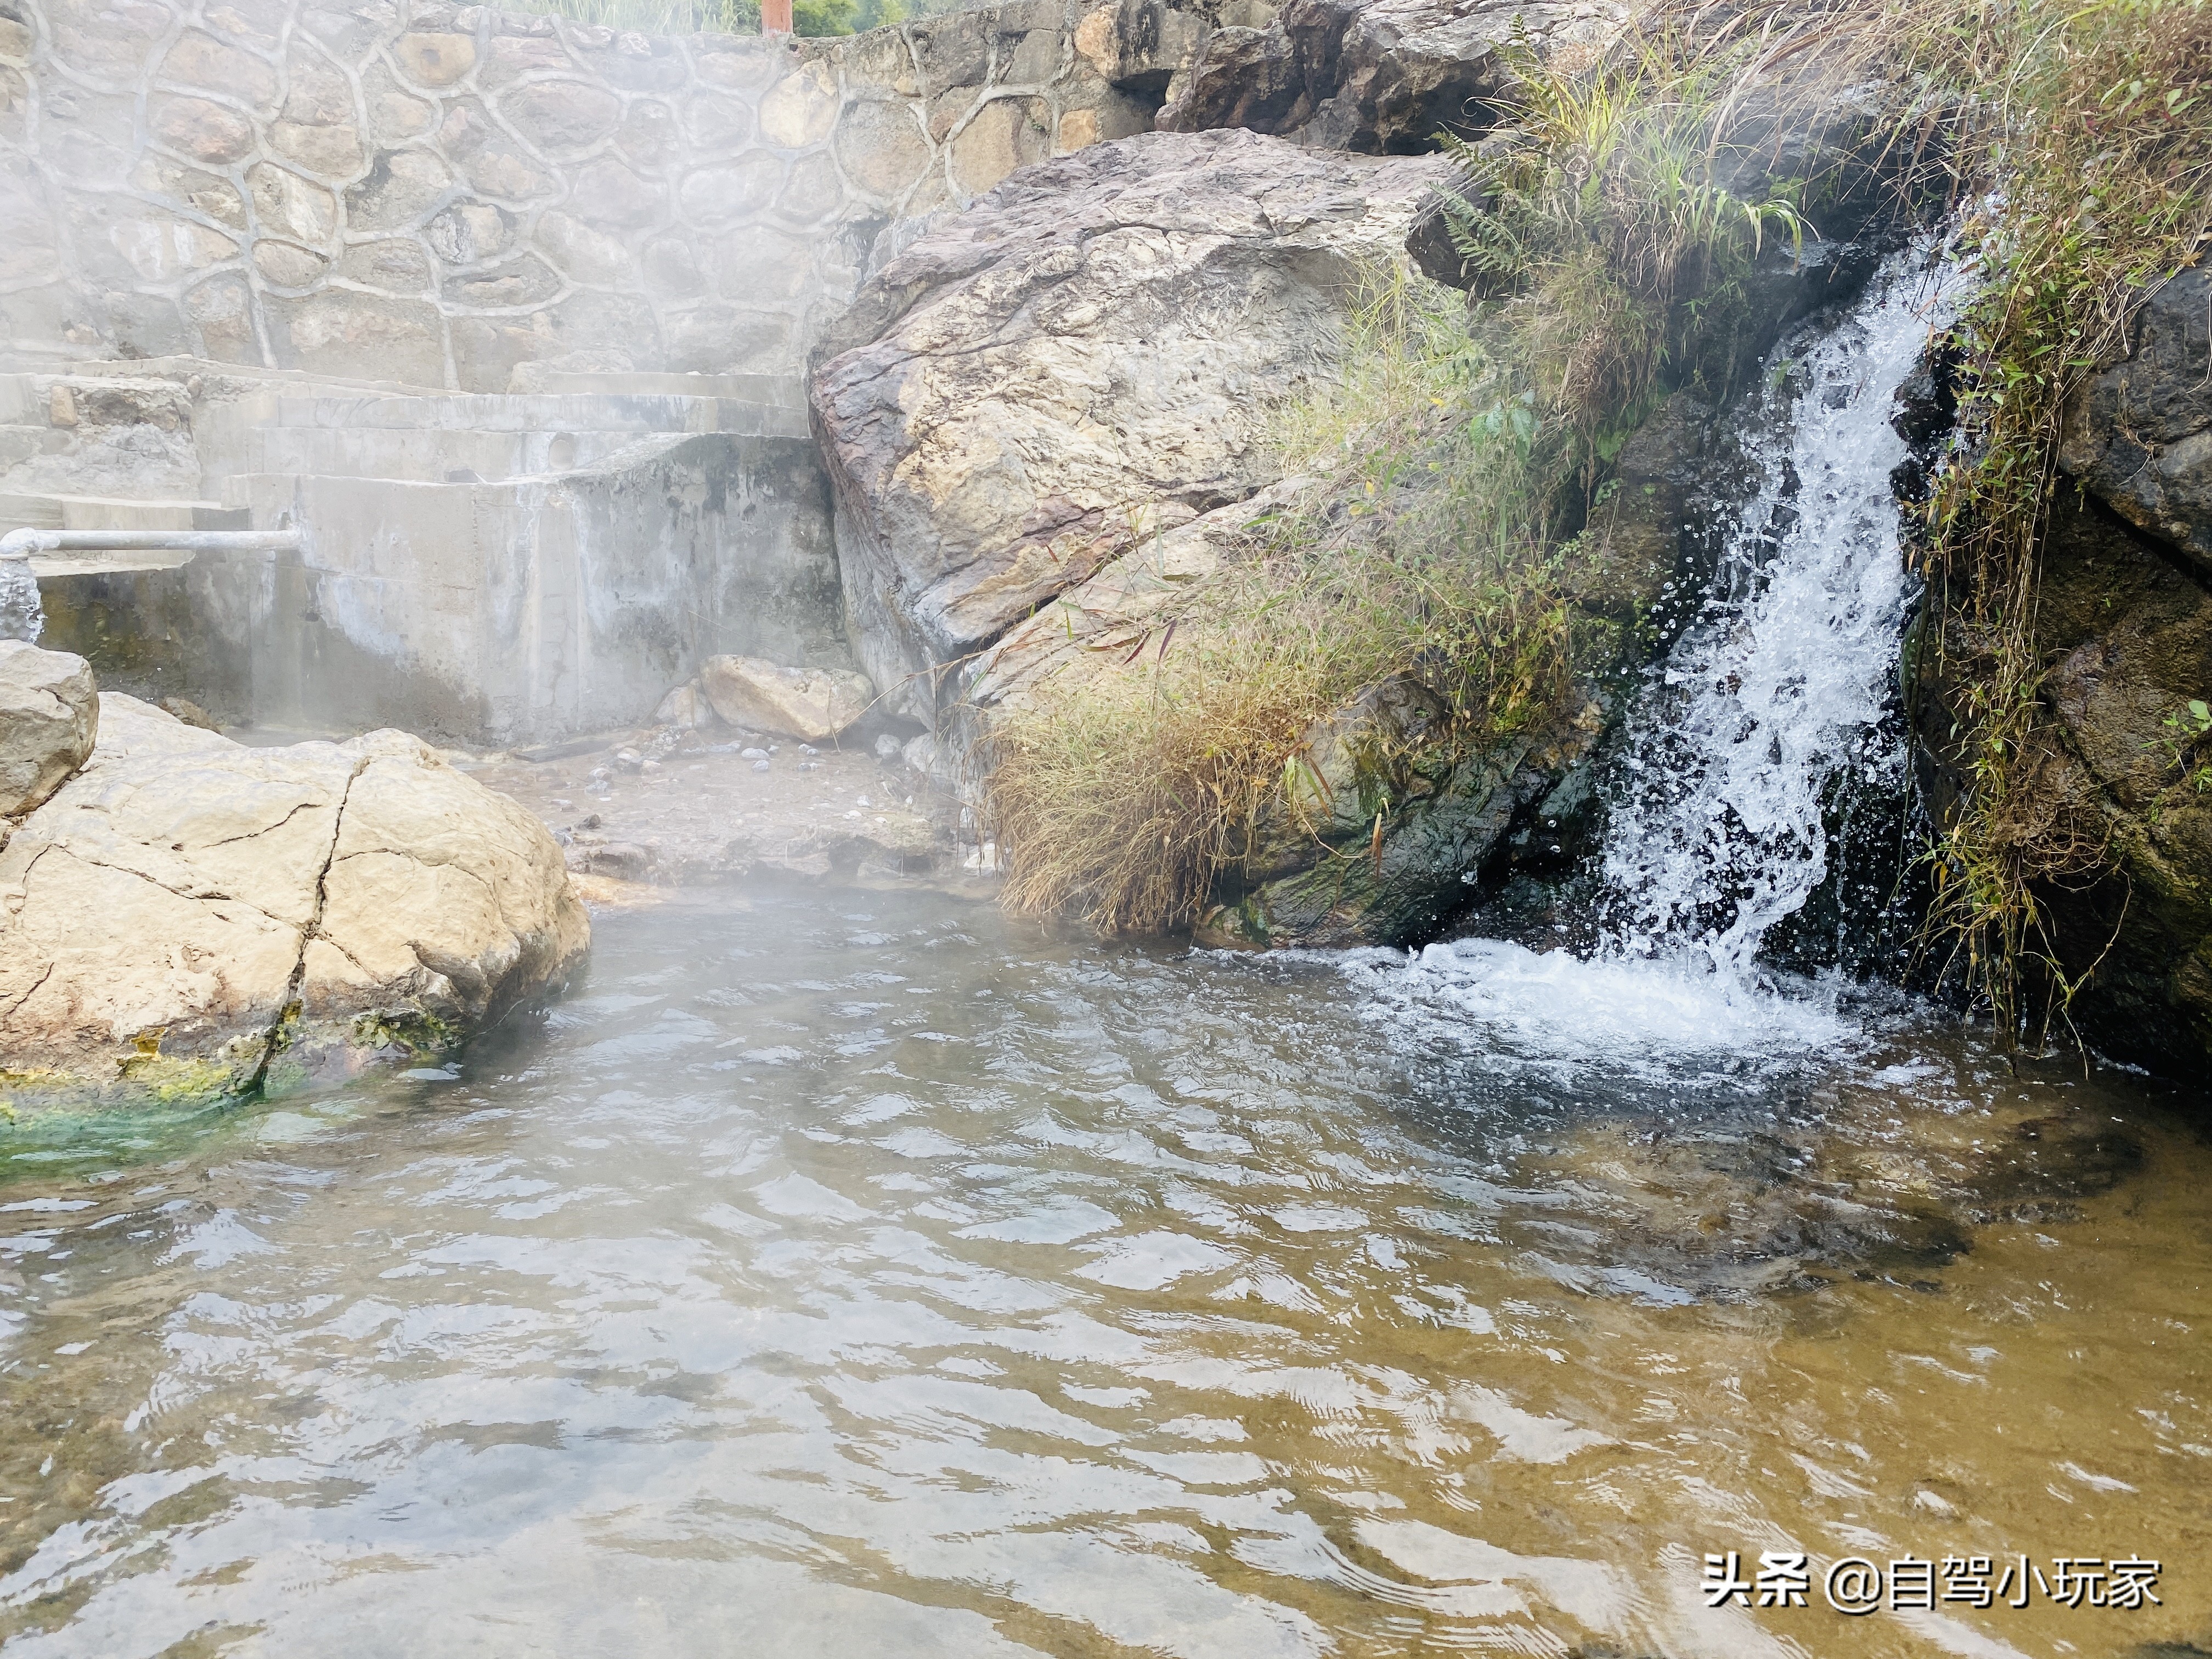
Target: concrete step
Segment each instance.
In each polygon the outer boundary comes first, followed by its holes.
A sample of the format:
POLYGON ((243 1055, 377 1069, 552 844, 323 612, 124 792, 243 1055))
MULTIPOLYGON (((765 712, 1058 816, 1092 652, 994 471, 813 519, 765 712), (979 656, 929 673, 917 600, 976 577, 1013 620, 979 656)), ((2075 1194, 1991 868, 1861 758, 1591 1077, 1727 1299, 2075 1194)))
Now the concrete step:
POLYGON ((241 435, 224 474, 276 473, 381 478, 416 482, 472 482, 464 473, 485 481, 587 467, 639 440, 637 431, 543 430, 514 432, 453 429, 281 426, 255 428, 241 435))
POLYGON ((742 399, 656 394, 614 394, 592 392, 539 395, 459 394, 435 397, 280 398, 273 424, 301 427, 526 432, 538 431, 659 433, 728 431, 748 434, 805 435, 804 412, 793 407, 742 399))
POLYGON ((195 556, 189 552, 162 550, 36 555, 27 561, 32 574, 40 585, 42 598, 52 610, 57 595, 67 595, 70 582, 88 578, 178 569, 192 562, 195 556))
POLYGON ((195 378, 221 392, 250 386, 284 390, 299 396, 312 393, 410 395, 434 394, 441 388, 420 386, 398 381, 339 379, 315 371, 273 368, 178 355, 127 360, 76 360, 41 372, 86 378, 157 378, 184 384, 195 378))
POLYGON ((193 432, 207 494, 221 494, 222 481, 235 475, 275 473, 392 479, 410 482, 488 481, 564 471, 600 465, 629 445, 653 437, 714 433, 805 440, 810 434, 803 409, 737 398, 594 393, 536 395, 465 395, 400 398, 253 396, 203 410, 193 432))
POLYGON ((757 403, 801 410, 805 408, 804 382, 797 376, 741 374, 718 374, 674 373, 589 374, 525 368, 515 392, 538 394, 636 395, 699 397, 757 403))
POLYGON ((0 533, 17 528, 88 530, 212 530, 251 528, 244 514, 218 501, 88 496, 40 494, 0 494, 0 533))

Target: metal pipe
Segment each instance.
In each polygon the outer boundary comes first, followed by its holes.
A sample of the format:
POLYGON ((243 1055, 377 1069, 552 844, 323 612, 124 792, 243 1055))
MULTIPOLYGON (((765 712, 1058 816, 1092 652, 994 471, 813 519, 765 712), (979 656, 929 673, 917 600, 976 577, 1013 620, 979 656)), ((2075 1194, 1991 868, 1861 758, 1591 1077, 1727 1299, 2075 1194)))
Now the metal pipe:
POLYGON ((57 530, 23 528, 0 536, 0 559, 27 559, 33 555, 82 551, 169 550, 197 553, 204 552, 298 551, 302 541, 298 528, 264 532, 187 531, 57 530))

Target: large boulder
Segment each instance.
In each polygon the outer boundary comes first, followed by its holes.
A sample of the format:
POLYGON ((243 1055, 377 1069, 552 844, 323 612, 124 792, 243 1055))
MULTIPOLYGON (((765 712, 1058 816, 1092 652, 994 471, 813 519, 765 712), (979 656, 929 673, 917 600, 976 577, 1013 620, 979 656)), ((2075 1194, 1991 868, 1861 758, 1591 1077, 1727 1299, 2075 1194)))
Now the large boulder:
POLYGON ((1156 123, 1162 131, 1193 131, 1234 126, 1292 137, 1307 144, 1374 154, 1415 154, 1434 149, 1441 130, 1471 135, 1492 125, 1494 103, 1510 97, 1516 80, 1505 48, 1517 37, 1541 58, 1562 50, 1587 54, 1619 29, 1628 9, 1617 3, 1524 3, 1512 0, 1291 0, 1266 28, 1216 28, 1173 81, 1156 123))
POLYGON ((566 976, 588 945, 589 921, 570 889, 560 848, 535 817, 447 765, 416 738, 387 730, 348 742, 255 749, 188 726, 134 698, 103 696, 98 743, 87 766, 19 826, 0 856, 0 1054, 13 1102, 216 1098, 356 1066, 374 1056, 441 1050, 566 976))
POLYGON ((1294 503, 1315 480, 1295 477, 1170 530, 1116 557, 1012 627, 958 678, 956 708, 973 732, 987 731, 993 715, 1024 703, 1046 687, 1058 696, 1077 692, 1102 674, 1145 671, 1148 641, 1169 645, 1168 630, 1225 565, 1251 550, 1254 522, 1294 503))
POLYGON ((2128 521, 2192 562, 2199 576, 2212 579, 2212 389, 2205 379, 2212 355, 2212 271, 2200 269, 2182 271, 2150 296, 2135 323, 2131 351, 2092 379, 2068 404, 2060 460, 2068 475, 2128 521))
POLYGON ((1442 174, 1442 162, 1322 154, 1246 131, 1141 135, 1020 170, 966 212, 929 228, 877 273, 817 354, 809 383, 813 418, 836 493, 839 558, 855 647, 875 684, 899 693, 902 712, 927 717, 935 701, 929 671, 965 659, 1129 550, 1266 487, 1276 474, 1263 437, 1268 411, 1332 373, 1340 360, 1346 311, 1364 268, 1401 258, 1407 230, 1442 174))
MULTIPOLYGON (((1243 948, 1409 944, 1432 938, 1480 896, 1479 878, 1506 860, 1555 872, 1580 856, 1595 823, 1591 761, 1656 636, 1650 619, 1662 589, 1702 542, 1713 483, 1712 409, 1685 396, 1669 400, 1622 449, 1616 471, 1621 484, 1589 526, 1565 595, 1571 604, 1573 679, 1523 727, 1474 749, 1447 739, 1444 704, 1433 690, 1408 677, 1374 687, 1305 731, 1295 752, 1297 787, 1267 806, 1194 930, 1200 945, 1243 948)), ((963 735, 988 745, 995 719, 1041 696, 1081 696, 1103 678, 1152 673, 1186 629, 1204 629, 1206 589, 1225 569, 1255 551, 1260 526, 1285 510, 1328 511, 1328 481, 1296 477, 1164 533, 1121 556, 1008 630, 957 681, 963 735)))
POLYGON ((46 651, 21 640, 0 640, 0 818, 21 817, 46 801, 93 754, 99 719, 96 684, 88 664, 75 654, 46 651))

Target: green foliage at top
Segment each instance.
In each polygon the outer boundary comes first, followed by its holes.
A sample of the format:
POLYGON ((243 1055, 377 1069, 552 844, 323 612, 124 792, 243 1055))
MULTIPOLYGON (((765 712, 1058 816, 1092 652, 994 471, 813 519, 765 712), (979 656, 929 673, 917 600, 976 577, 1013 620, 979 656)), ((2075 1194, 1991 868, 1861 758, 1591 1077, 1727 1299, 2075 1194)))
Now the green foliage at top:
POLYGON ((1612 52, 1577 72, 1546 68, 1522 38, 1505 48, 1518 82, 1506 129, 1477 147, 1448 134, 1444 141, 1463 178, 1462 195, 1446 200, 1449 230, 1502 350, 1514 357, 1547 423, 1569 447, 1586 487, 1667 392, 1693 383, 1711 395, 1723 394, 1735 363, 1723 349, 1744 309, 1747 276, 1771 238, 1802 245, 1799 180, 1765 185, 1753 200, 1739 198, 1722 180, 1761 171, 1728 131, 1733 93, 1758 61, 1757 42, 1705 41, 1666 31, 1631 34, 1612 52))
POLYGON ((1964 688, 1960 746, 1966 795, 1935 851, 1938 928, 1953 940, 1970 985, 2006 1032, 2023 1033, 2057 1012, 2078 986, 2057 958, 2037 887, 2092 874, 2106 858, 2103 824, 2055 787, 2054 745, 2039 696, 2044 665, 2037 638, 2038 554, 2054 488, 2062 411, 2089 374, 2124 356, 2131 318, 2159 284, 2202 256, 2212 226, 2212 10, 2204 0, 2021 0, 1910 17, 1890 27, 1917 75, 1957 93, 1944 151, 1958 194, 1980 203, 1966 224, 1965 246, 1980 262, 1981 283, 1961 322, 1963 444, 1931 501, 1929 564, 1946 624, 1938 638, 1948 676, 1964 688))

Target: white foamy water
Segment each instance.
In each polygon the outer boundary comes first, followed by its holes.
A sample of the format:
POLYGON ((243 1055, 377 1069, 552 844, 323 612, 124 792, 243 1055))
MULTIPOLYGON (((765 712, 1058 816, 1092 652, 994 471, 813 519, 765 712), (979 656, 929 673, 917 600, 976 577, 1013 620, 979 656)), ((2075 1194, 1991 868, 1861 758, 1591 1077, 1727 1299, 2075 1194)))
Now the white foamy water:
POLYGON ((1881 729, 1909 590, 1891 477, 1909 451, 1891 422, 1898 392, 1947 316, 1948 264, 1933 264, 1923 246, 1891 258, 1849 317, 1824 332, 1785 342, 1767 366, 1765 398, 1742 436, 1759 482, 1735 521, 1704 611, 1672 651, 1629 728, 1602 865, 1606 883, 1620 901, 1611 949, 1627 957, 1674 957, 1742 981, 1769 929, 1801 909, 1829 872, 1823 805, 1845 773, 1871 778, 1902 764, 1899 742, 1881 729))
POLYGON ((1373 958, 1346 964, 1393 1020, 1436 1027, 1440 1021, 1486 1050, 1521 1063, 1565 1067, 1567 1074, 1595 1064, 1616 1079, 1659 1082, 1704 1074, 1717 1058, 1735 1069, 1762 1070, 1818 1054, 1832 1059, 1857 1036, 1857 1024, 1838 1009, 1832 984, 1798 980, 1784 991, 1771 981, 1750 981, 1674 962, 1604 957, 1587 961, 1562 950, 1540 953, 1507 941, 1475 939, 1429 945, 1408 959, 1392 957, 1388 969, 1373 958))
POLYGON ((43 629, 43 611, 37 581, 26 559, 0 558, 0 639, 11 639, 35 642, 43 629))

